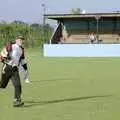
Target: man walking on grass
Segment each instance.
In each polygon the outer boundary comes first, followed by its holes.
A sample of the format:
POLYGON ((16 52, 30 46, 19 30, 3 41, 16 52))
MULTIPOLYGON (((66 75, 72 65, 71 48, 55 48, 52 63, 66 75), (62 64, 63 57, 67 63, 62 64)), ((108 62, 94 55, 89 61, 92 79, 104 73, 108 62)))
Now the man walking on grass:
MULTIPOLYGON (((1 52, 1 54, 0 59, 3 64, 2 69, 2 71, 0 83, 0 88, 6 88, 7 85, 10 79, 11 79, 14 89, 14 98, 13 105, 14 107, 18 107, 24 105, 24 103, 21 99, 22 88, 19 74, 19 64, 20 66, 20 63, 23 68, 25 72, 25 75, 28 76, 28 73, 27 62, 25 61, 24 50, 22 46, 22 45, 24 38, 23 36, 18 36, 16 39, 15 43, 10 43, 12 42, 8 43, 8 44, 1 52)), ((26 78, 27 79, 27 83, 30 81, 26 78)))

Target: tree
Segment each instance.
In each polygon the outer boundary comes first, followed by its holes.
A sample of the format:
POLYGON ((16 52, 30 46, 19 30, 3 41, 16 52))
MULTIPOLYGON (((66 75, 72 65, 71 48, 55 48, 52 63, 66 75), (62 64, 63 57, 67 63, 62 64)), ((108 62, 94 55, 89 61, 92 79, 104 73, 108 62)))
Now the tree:
POLYGON ((34 23, 30 25, 32 28, 39 29, 40 28, 40 24, 36 23, 34 23))
POLYGON ((25 38, 25 42, 24 42, 26 47, 31 47, 42 46, 45 42, 49 40, 52 35, 53 31, 53 29, 49 24, 45 24, 45 26, 44 26, 41 24, 35 23, 30 25, 30 24, 25 23, 21 21, 15 21, 11 23, 4 22, 0 22, 0 47, 4 45, 4 43, 5 45, 7 41, 10 40, 10 41, 15 40, 16 36, 21 35, 23 35, 25 38), (43 30, 45 30, 45 35, 41 34, 43 33, 43 30))
POLYGON ((78 8, 72 8, 71 11, 72 14, 81 14, 82 13, 82 9, 78 8))

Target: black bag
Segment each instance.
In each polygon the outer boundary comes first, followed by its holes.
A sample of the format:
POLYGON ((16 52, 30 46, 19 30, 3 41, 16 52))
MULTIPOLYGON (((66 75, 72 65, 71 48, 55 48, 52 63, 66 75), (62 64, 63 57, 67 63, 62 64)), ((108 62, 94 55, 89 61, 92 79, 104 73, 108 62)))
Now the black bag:
POLYGON ((1 77, 0 84, 0 88, 6 88, 10 79, 12 75, 12 66, 7 64, 3 64, 1 77))

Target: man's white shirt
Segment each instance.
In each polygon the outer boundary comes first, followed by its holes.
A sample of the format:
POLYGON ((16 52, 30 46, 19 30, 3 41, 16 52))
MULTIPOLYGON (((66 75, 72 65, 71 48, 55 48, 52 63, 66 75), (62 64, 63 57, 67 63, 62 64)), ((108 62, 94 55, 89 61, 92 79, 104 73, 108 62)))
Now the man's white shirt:
POLYGON ((12 50, 10 54, 10 55, 12 62, 12 66, 19 66, 20 58, 22 56, 22 52, 23 52, 21 47, 20 46, 16 44, 12 44, 12 50))

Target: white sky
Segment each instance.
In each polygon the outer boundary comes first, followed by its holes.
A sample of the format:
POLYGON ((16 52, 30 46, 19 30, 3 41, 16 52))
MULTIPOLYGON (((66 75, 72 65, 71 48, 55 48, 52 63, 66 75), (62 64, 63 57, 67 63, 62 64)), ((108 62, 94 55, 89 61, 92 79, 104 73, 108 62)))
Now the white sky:
POLYGON ((76 8, 85 9, 87 13, 88 12, 105 12, 120 11, 120 0, 0 0, 0 20, 9 21, 20 20, 29 23, 42 23, 42 18, 43 10, 42 5, 44 2, 45 6, 47 15, 48 14, 66 13, 70 13, 70 11, 72 8, 76 8))

